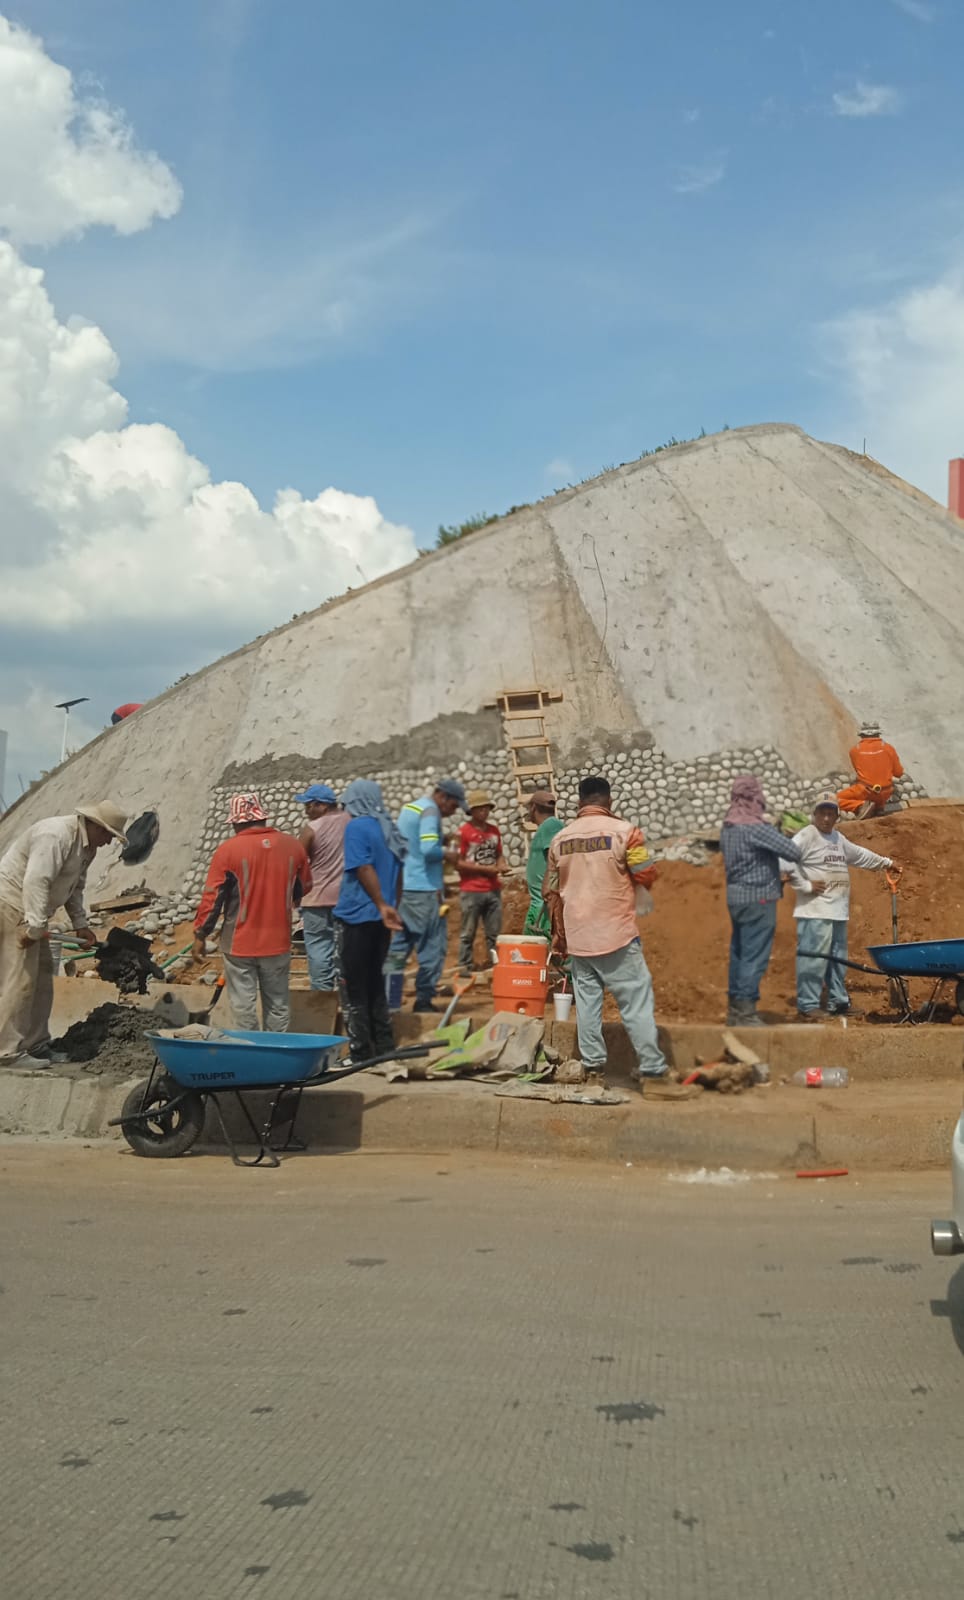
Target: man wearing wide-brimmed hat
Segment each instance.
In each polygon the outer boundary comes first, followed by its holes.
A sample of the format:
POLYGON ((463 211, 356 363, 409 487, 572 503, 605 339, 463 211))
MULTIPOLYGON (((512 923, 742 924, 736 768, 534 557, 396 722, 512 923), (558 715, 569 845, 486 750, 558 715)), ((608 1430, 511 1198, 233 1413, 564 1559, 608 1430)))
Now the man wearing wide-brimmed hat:
POLYGON ((84 904, 85 877, 98 849, 116 841, 125 845, 126 815, 109 800, 82 806, 69 815, 44 819, 25 830, 0 859, 0 1065, 42 1069, 49 1065, 49 1020, 53 996, 53 966, 48 937, 49 919, 63 905, 79 940, 90 947, 96 943, 84 904))
POLYGON ((473 949, 479 921, 483 921, 487 955, 493 950, 502 929, 501 875, 509 870, 503 855, 501 831, 489 821, 494 804, 485 790, 469 791, 465 804, 469 820, 459 828, 458 870, 460 875, 460 910, 461 920, 458 965, 463 976, 473 972, 473 949))

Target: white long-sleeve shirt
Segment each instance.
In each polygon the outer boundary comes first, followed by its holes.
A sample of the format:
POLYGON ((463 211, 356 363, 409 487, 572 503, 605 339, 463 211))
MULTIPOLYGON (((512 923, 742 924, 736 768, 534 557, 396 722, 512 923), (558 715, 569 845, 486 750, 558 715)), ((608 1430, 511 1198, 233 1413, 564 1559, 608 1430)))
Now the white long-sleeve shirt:
POLYGON ((18 910, 32 938, 39 939, 46 930, 50 918, 59 907, 64 906, 75 929, 85 928, 89 922, 84 899, 87 872, 97 850, 89 843, 86 824, 79 814, 45 819, 28 828, 8 849, 0 859, 0 902, 18 910))
POLYGON ((892 866, 891 859, 861 847, 835 829, 829 834, 824 834, 811 824, 794 834, 793 841, 801 853, 801 865, 786 864, 796 895, 795 918, 811 918, 835 921, 847 921, 849 917, 850 887, 849 868, 882 869, 892 866), (816 894, 810 886, 810 879, 824 880, 827 888, 816 894))

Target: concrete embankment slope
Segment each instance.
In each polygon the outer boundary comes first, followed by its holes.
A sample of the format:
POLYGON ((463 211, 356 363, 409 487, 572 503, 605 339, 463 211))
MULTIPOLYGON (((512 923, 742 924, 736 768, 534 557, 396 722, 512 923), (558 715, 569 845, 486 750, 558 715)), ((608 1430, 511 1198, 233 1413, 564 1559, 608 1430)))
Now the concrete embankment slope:
MULTIPOLYGON (((484 753, 504 749, 500 720, 484 706, 503 690, 539 683, 561 695, 546 721, 558 770, 635 747, 660 751, 672 762, 772 745, 802 777, 842 767, 858 718, 880 717, 912 772, 930 792, 964 793, 964 749, 959 738, 964 698, 964 540, 958 525, 931 501, 834 446, 818 443, 792 426, 772 425, 734 431, 648 457, 517 513, 447 549, 302 617, 178 685, 87 747, 28 796, 0 825, 0 849, 25 824, 91 796, 114 795, 132 814, 152 806, 161 814, 161 836, 148 872, 152 887, 169 894, 182 889, 214 788, 224 780, 264 779, 276 757, 291 778, 405 770, 405 778, 462 760, 468 782, 484 753)), ((144 878, 144 868, 120 869, 103 862, 93 885, 118 889, 144 878)))

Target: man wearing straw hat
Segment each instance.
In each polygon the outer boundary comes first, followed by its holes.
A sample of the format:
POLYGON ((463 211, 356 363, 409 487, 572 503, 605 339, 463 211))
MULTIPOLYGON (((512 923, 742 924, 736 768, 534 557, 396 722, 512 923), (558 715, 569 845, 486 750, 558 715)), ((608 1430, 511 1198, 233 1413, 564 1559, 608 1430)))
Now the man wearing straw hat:
POLYGON ((503 855, 501 831, 489 821, 494 804, 485 790, 475 790, 468 793, 465 803, 469 819, 459 830, 460 917, 461 921, 458 967, 462 976, 470 976, 473 970, 473 949, 479 921, 483 922, 487 953, 494 949, 502 928, 503 911, 500 879, 509 869, 503 855))
POLYGON ((79 807, 71 814, 45 819, 26 829, 0 859, 0 1067, 45 1068, 50 1065, 49 1020, 53 997, 53 965, 48 936, 49 919, 63 905, 80 942, 91 947, 98 941, 89 926, 84 896, 87 873, 98 849, 117 841, 125 845, 126 815, 109 800, 79 807))

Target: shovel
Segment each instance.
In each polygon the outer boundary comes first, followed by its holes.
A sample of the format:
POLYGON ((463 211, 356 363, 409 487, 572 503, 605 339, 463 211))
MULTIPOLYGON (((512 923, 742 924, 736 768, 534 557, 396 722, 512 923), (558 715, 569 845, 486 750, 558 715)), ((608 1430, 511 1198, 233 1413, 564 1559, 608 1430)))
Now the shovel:
MULTIPOLYGON (((899 885, 903 870, 897 866, 886 870, 885 877, 891 896, 892 928, 892 944, 897 945, 899 940, 898 895, 899 885)), ((892 1006, 901 1006, 903 1003, 899 987, 895 979, 891 979, 890 986, 890 997, 892 1006)))

